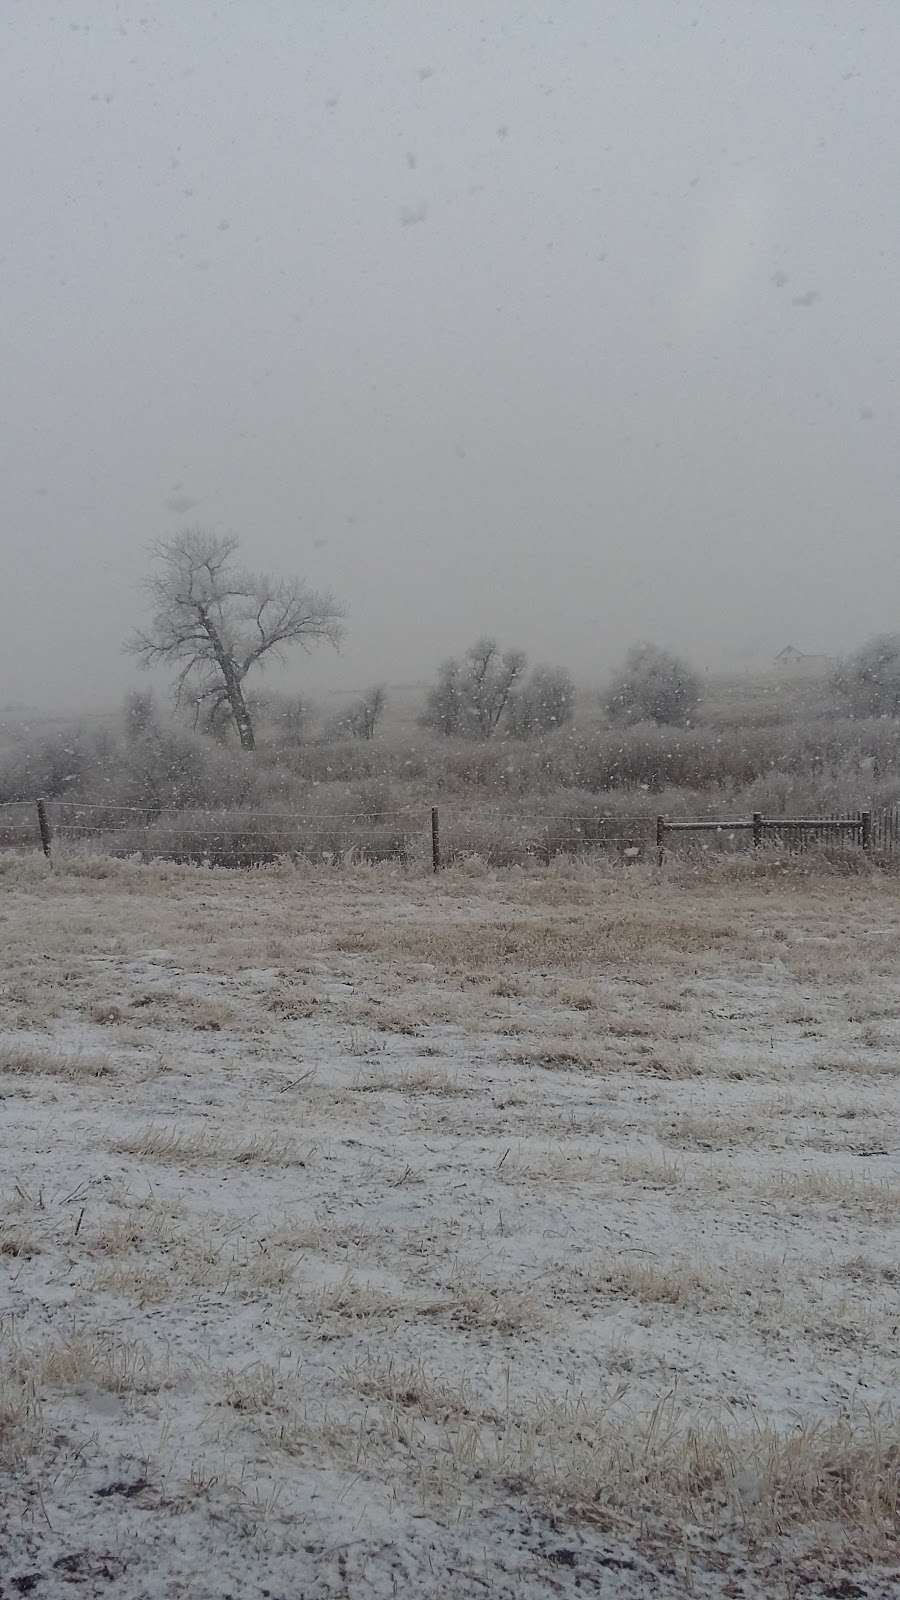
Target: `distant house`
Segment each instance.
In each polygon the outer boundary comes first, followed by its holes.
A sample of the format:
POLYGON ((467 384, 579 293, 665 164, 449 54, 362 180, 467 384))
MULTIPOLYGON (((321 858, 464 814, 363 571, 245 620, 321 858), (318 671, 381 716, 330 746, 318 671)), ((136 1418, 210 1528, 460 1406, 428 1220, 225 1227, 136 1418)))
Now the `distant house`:
POLYGON ((777 671, 799 677, 820 677, 831 671, 834 664, 832 658, 824 654, 805 652, 800 650, 792 644, 788 644, 776 655, 774 664, 777 671))

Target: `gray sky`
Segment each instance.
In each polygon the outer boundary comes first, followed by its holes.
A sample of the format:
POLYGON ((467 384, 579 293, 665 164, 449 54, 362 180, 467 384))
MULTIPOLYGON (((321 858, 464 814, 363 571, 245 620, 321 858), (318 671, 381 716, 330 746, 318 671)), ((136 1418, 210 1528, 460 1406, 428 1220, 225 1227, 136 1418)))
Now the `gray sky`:
POLYGON ((485 629, 595 680, 633 637, 650 637, 718 665, 768 655, 789 640, 809 649, 842 649, 900 621, 898 332, 900 7, 892 0, 378 0, 56 0, 1 0, 0 117, 4 157, 2 278, 3 701, 111 703, 137 673, 119 643, 140 609, 146 542, 191 520, 239 533, 251 564, 300 572, 348 602, 350 631, 340 658, 296 661, 291 681, 343 685, 418 677, 485 629))

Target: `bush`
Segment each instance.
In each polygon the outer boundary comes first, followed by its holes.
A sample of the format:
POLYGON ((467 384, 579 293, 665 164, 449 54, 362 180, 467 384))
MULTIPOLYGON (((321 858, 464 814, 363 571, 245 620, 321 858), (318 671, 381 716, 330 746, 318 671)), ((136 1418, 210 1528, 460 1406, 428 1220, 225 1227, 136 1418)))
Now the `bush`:
POLYGON ((643 643, 631 649, 607 694, 605 703, 608 714, 613 721, 635 723, 645 721, 682 726, 690 721, 701 698, 701 680, 684 661, 668 652, 643 643))
POLYGON ((573 718, 575 702, 575 685, 568 672, 560 667, 538 666, 532 672, 520 690, 512 694, 509 701, 507 717, 509 731, 517 738, 524 738, 553 731, 569 723, 573 718))
POLYGON ((310 736, 311 726, 315 716, 315 709, 311 701, 303 694, 270 692, 264 696, 256 695, 248 702, 254 724, 264 730, 270 742, 281 748, 295 748, 303 746, 310 736))
POLYGON ((326 739, 348 738, 369 740, 373 738, 386 706, 386 687, 379 683, 371 687, 342 713, 332 719, 324 731, 326 739))
POLYGON ((834 690, 845 702, 852 716, 900 716, 900 634, 882 634, 871 639, 837 669, 834 678, 834 690))
POLYGON ((27 729, 19 729, 8 747, 3 750, 0 772, 0 802, 5 803, 42 796, 53 799, 80 792, 84 783, 104 769, 110 754, 108 738, 102 734, 92 734, 78 724, 33 738, 27 729))
POLYGON ((420 720, 423 725, 443 735, 487 738, 495 733, 506 711, 515 685, 524 671, 527 659, 520 650, 507 650, 501 654, 496 640, 485 636, 468 649, 461 662, 451 657, 440 669, 437 683, 429 690, 420 720))

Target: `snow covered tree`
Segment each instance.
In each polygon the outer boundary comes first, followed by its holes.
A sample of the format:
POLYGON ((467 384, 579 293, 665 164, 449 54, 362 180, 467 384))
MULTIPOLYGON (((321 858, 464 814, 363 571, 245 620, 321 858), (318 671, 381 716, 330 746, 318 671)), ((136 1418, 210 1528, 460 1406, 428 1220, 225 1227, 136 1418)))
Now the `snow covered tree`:
POLYGON ((440 669, 437 682, 428 692, 421 720, 427 726, 448 736, 461 735, 488 738, 495 732, 508 705, 515 685, 525 670, 526 655, 517 649, 501 652, 494 638, 483 637, 467 650, 461 663, 451 657, 440 669))
POLYGON ((653 721, 662 724, 682 725, 689 722, 701 698, 701 682, 697 675, 687 663, 666 651, 649 644, 640 644, 630 650, 606 697, 606 709, 612 720, 622 722, 653 721))
POLYGON ((386 687, 382 684, 376 684, 367 689, 354 705, 350 707, 346 720, 350 736, 370 741, 374 737, 377 726, 383 715, 387 699, 386 687))
POLYGON ((833 682, 838 698, 845 700, 852 715, 864 717, 900 716, 900 634, 882 634, 871 639, 836 669, 833 682))
POLYGON ((554 731, 572 720, 575 704, 575 685, 569 673, 562 667, 538 666, 533 669, 525 683, 510 698, 508 709, 508 728, 515 737, 525 738, 554 731))
POLYGON ((243 688, 249 672, 295 643, 307 648, 323 639, 337 646, 340 639, 342 610, 332 595, 312 590, 299 578, 279 579, 241 569, 234 561, 239 540, 194 527, 152 546, 155 568, 146 585, 155 610, 148 629, 136 631, 128 646, 146 668, 162 662, 179 666, 175 684, 176 704, 192 706, 195 718, 215 727, 223 712, 233 720, 243 749, 255 749, 253 722, 243 688))

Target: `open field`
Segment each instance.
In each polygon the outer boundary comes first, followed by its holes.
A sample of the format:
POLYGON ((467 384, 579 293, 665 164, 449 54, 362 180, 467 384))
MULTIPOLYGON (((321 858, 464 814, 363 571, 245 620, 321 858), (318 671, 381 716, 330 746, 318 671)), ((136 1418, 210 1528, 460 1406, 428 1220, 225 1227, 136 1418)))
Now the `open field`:
POLYGON ((900 884, 888 874, 748 865, 633 867, 577 861, 526 870, 459 865, 436 880, 389 865, 231 873, 76 858, 49 874, 39 857, 1 857, 0 1159, 0 1595, 162 1597, 550 1597, 890 1597, 900 1586, 900 1427, 895 1413, 900 1245, 900 884))

